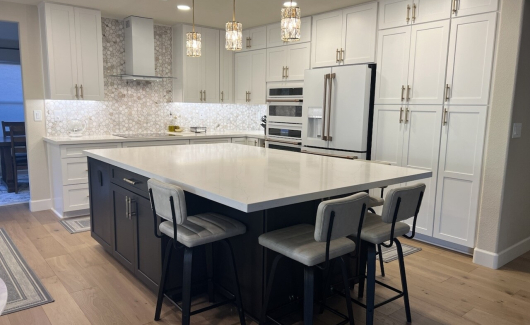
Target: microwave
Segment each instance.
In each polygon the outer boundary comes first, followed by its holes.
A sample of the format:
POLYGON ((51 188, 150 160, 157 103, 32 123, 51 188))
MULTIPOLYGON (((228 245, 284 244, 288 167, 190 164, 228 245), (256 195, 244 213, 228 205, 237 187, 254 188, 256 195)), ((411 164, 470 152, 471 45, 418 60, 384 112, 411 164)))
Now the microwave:
POLYGON ((301 100, 303 97, 303 82, 271 82, 267 84, 267 100, 275 100, 296 99, 301 100))

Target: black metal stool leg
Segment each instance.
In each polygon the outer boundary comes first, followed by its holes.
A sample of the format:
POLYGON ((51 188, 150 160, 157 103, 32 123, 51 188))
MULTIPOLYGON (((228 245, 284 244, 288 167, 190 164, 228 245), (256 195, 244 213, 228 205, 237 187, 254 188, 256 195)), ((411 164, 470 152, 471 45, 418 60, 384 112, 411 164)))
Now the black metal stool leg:
POLYGON ((191 309, 191 284, 192 268, 193 252, 193 248, 186 247, 184 252, 183 275, 182 300, 182 325, 190 325, 191 309))
POLYGON ((401 279, 403 295, 405 307, 406 312, 407 322, 411 323, 411 316, 409 300, 407 283, 404 259, 402 248, 401 244, 398 239, 394 239, 397 249, 399 263, 401 279))
POLYGON ((383 257, 382 252, 382 247, 379 243, 379 245, 377 245, 378 252, 377 254, 379 258, 379 262, 380 266, 381 274, 382 277, 385 277, 385 273, 383 257))
POLYGON ((348 312, 348 316, 350 325, 354 325, 355 324, 354 320, 352 304, 351 300, 351 296, 349 283, 347 270, 345 261, 344 261, 343 257, 340 257, 339 259, 341 266, 344 285, 344 287, 346 302, 348 312))
POLYGON ((278 254, 275 258, 273 262, 271 270, 267 284, 262 311, 260 316, 259 325, 265 325, 265 324, 267 320, 267 312, 269 300, 273 284, 275 274, 278 263, 283 256, 283 255, 278 254))
POLYGON ((162 271, 161 280, 159 286, 157 302, 154 321, 159 321, 164 297, 164 292, 167 275, 171 258, 171 254, 173 249, 173 239, 170 239, 167 244, 164 258, 162 271))
POLYGON ((305 266, 304 271, 304 325, 313 325, 313 314, 314 292, 314 268, 305 266))
POLYGON ((210 304, 215 302, 215 297, 213 279, 213 245, 214 244, 210 243, 205 245, 206 253, 206 260, 207 276, 208 296, 210 304))
POLYGON ((375 301, 375 285, 376 263, 375 257, 376 259, 375 245, 370 243, 366 243, 367 249, 367 281, 366 304, 366 325, 373 325, 374 321, 375 301))
POLYGON ((365 242, 359 241, 359 242, 361 246, 361 252, 360 254, 358 264, 359 262, 359 268, 360 274, 358 274, 359 280, 358 294, 358 298, 363 298, 364 294, 365 284, 366 266, 367 258, 367 245, 365 242))
POLYGON ((321 314, 323 313, 325 308, 324 307, 325 304, 327 299, 330 286, 331 278, 333 275, 334 266, 335 264, 335 260, 331 260, 330 262, 329 269, 324 272, 323 277, 324 277, 322 283, 323 283, 322 294, 322 300, 318 313, 321 314))
POLYGON ((223 240, 229 249, 232 262, 233 280, 234 278, 235 286, 236 286, 235 291, 236 306, 237 306, 239 316, 241 325, 246 325, 245 316, 242 304, 241 292, 240 288, 239 281, 235 259, 232 247, 228 239, 223 240))

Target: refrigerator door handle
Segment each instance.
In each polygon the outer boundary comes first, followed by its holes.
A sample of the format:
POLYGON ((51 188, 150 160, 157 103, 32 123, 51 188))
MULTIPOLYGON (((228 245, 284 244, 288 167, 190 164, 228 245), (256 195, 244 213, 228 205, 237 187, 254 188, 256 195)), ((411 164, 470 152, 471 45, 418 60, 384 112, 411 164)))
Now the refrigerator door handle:
POLYGON ((326 110, 327 98, 326 99, 327 93, 327 85, 329 77, 330 74, 326 74, 325 76, 324 74, 324 92, 323 99, 322 118, 322 134, 321 136, 322 140, 326 141, 327 139, 326 135, 325 134, 326 114, 326 110))
POLYGON ((332 92, 333 82, 334 78, 335 80, 336 75, 335 73, 331 73, 329 76, 329 85, 330 83, 329 90, 328 107, 328 111, 327 130, 327 139, 328 141, 332 141, 332 137, 330 134, 331 111, 332 103, 332 96, 333 90, 332 92))

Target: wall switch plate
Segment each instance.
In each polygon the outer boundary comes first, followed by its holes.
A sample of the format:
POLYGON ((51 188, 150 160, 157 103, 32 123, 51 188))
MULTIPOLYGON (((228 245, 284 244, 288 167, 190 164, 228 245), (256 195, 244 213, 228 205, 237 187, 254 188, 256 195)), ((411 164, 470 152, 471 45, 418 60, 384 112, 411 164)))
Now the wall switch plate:
POLYGON ((512 138, 519 138, 521 137, 522 129, 522 123, 514 123, 513 125, 512 138))
POLYGON ((33 111, 34 115, 34 121, 39 122, 40 120, 41 122, 43 117, 42 114, 42 110, 35 110, 33 111))

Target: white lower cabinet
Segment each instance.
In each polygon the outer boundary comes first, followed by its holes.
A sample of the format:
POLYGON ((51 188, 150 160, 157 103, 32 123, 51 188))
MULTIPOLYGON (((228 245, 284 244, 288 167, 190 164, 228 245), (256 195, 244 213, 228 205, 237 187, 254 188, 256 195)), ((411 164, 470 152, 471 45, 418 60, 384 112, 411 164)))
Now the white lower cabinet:
POLYGON ((450 106, 444 114, 444 123, 441 134, 440 162, 438 172, 438 180, 434 229, 434 237, 469 247, 474 247, 482 165, 482 161, 485 133, 487 106, 450 106))
POLYGON ((206 139, 194 140, 190 140, 190 144, 206 144, 225 143, 232 143, 231 138, 220 138, 218 139, 206 139))
POLYGON ((83 210, 89 209, 89 188, 88 183, 86 184, 69 185, 63 187, 63 192, 64 208, 63 212, 67 212, 83 210))
POLYGON ((241 138, 232 138, 231 141, 232 143, 246 145, 247 143, 247 138, 243 137, 241 138))
POLYGON ((169 141, 166 140, 162 141, 143 141, 127 142, 123 143, 123 147, 125 148, 134 147, 140 147, 159 146, 163 146, 182 145, 186 145, 190 144, 190 140, 171 140, 169 141))

